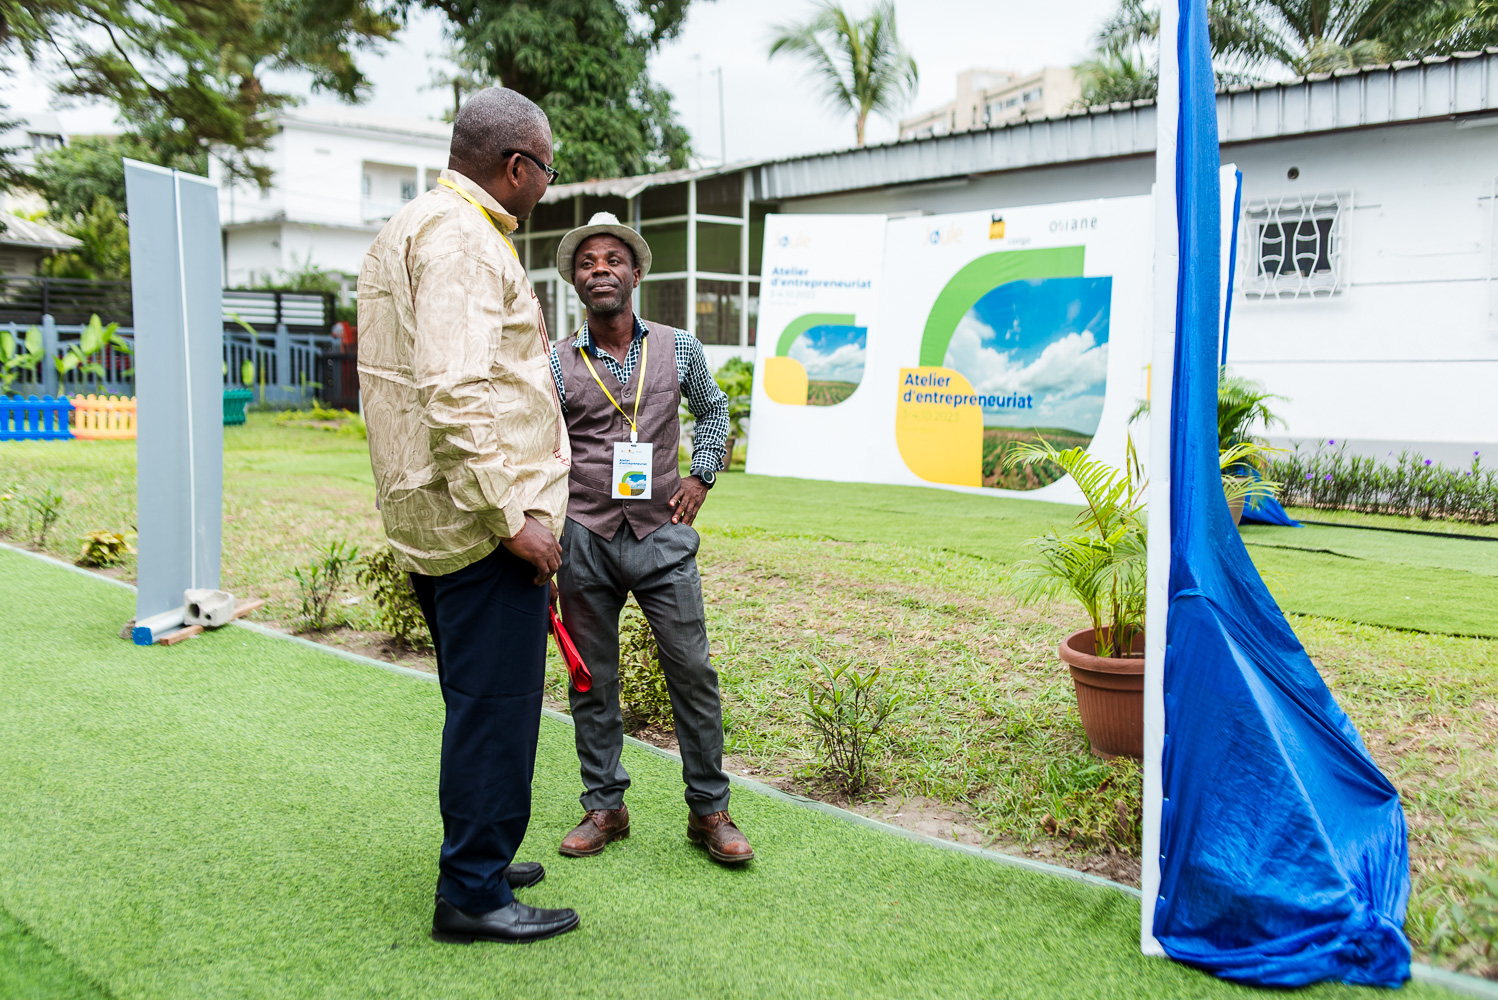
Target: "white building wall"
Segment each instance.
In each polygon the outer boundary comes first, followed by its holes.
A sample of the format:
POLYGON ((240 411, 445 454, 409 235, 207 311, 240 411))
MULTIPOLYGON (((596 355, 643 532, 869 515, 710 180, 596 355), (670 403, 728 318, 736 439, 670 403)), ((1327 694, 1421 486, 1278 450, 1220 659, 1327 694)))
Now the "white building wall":
POLYGON ((277 222, 239 226, 226 229, 224 235, 225 287, 232 288, 252 287, 267 277, 273 277, 283 266, 280 245, 281 227, 277 222))
MULTIPOLYGON (((1498 123, 1491 127, 1463 127, 1450 120, 1224 146, 1223 161, 1237 163, 1244 173, 1243 201, 1338 192, 1350 196, 1342 247, 1348 285, 1335 296, 1311 300, 1277 301, 1248 298, 1238 282, 1229 337, 1229 364, 1290 399, 1276 407, 1288 421, 1282 439, 1348 441, 1353 450, 1375 455, 1409 446, 1448 463, 1470 458, 1473 449, 1498 453, 1498 226, 1492 198, 1498 178, 1498 123)), ((1153 159, 1140 157, 1031 169, 962 180, 804 199, 784 204, 782 212, 941 213, 1149 193, 1153 176, 1153 159)), ((1151 234, 1140 233, 1140 251, 1150 253, 1151 234)), ((1251 265, 1240 243, 1239 276, 1251 265)))
POLYGON ((273 170, 272 186, 264 192, 252 183, 223 185, 221 163, 210 160, 210 177, 220 182, 220 216, 225 229, 225 282, 230 287, 245 285, 311 264, 320 269, 356 276, 363 256, 383 222, 404 203, 400 180, 415 183, 415 194, 434 185, 447 160, 450 126, 435 122, 400 122, 357 109, 298 109, 280 116, 281 128, 259 159, 273 170), (364 196, 366 174, 370 176, 372 197, 364 196))

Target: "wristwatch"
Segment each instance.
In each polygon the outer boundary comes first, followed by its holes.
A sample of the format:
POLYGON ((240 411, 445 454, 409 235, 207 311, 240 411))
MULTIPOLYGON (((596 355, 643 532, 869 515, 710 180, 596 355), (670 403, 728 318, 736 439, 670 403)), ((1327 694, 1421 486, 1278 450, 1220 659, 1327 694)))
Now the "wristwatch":
POLYGON ((712 471, 693 472, 703 483, 706 487, 710 489, 714 486, 716 478, 716 473, 712 471))

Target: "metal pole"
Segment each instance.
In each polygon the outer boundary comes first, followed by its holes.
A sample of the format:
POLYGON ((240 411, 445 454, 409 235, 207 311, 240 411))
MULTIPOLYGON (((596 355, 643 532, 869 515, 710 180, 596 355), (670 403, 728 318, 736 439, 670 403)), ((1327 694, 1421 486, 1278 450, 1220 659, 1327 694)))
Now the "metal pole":
MULTIPOLYGON (((641 229, 641 198, 638 195, 628 200, 627 206, 628 224, 638 233, 641 229)), ((638 316, 641 306, 641 286, 637 286, 632 293, 632 308, 638 316)))
POLYGON ((750 216, 751 212, 750 193, 751 176, 747 169, 741 173, 741 184, 740 275, 739 345, 743 350, 748 348, 749 303, 749 277, 751 264, 749 259, 750 237, 750 216))
POLYGON ((697 284, 697 182, 694 178, 688 182, 688 208, 686 302, 686 331, 695 337, 697 333, 697 313, 696 308, 697 284))
POLYGON ((726 165, 726 121, 724 107, 724 90, 723 69, 720 65, 717 70, 718 78, 718 89, 720 120, 720 165, 726 165))
MULTIPOLYGON (((48 312, 43 312, 40 328, 42 339, 44 358, 42 362, 41 379, 44 395, 56 396, 60 394, 61 384, 61 377, 56 365, 60 349, 60 341, 54 317, 48 312)), ((46 285, 44 281, 44 303, 46 285)))

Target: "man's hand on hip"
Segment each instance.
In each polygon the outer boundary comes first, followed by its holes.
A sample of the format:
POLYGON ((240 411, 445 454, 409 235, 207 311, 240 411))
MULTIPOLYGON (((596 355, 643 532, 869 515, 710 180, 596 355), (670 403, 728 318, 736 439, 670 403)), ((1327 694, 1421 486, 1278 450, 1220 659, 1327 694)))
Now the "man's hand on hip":
POLYGON ((561 560, 561 551, 559 543, 550 530, 528 513, 521 529, 515 536, 501 540, 505 548, 536 567, 537 575, 534 582, 538 586, 546 585, 559 568, 561 560))
POLYGON ((698 476, 690 476, 680 481, 678 492, 669 502, 674 511, 672 518, 672 523, 692 524, 708 493, 708 488, 698 476))

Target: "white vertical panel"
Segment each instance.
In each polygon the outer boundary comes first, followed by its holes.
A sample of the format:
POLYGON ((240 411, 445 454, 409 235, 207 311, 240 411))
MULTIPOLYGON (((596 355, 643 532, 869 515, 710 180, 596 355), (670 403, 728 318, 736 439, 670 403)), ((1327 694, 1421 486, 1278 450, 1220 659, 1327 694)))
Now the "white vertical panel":
POLYGON ((1165 954, 1153 932, 1153 918, 1160 881, 1160 834, 1164 724, 1163 672, 1166 649, 1170 552, 1171 438, 1173 367, 1176 332, 1179 255, 1176 179, 1177 131, 1180 111, 1178 43, 1180 4, 1191 0, 1166 0, 1161 6, 1159 88, 1157 130, 1155 200, 1156 219, 1154 332, 1151 371, 1151 394, 1145 685, 1144 690, 1144 786, 1140 947, 1145 955, 1165 954))

